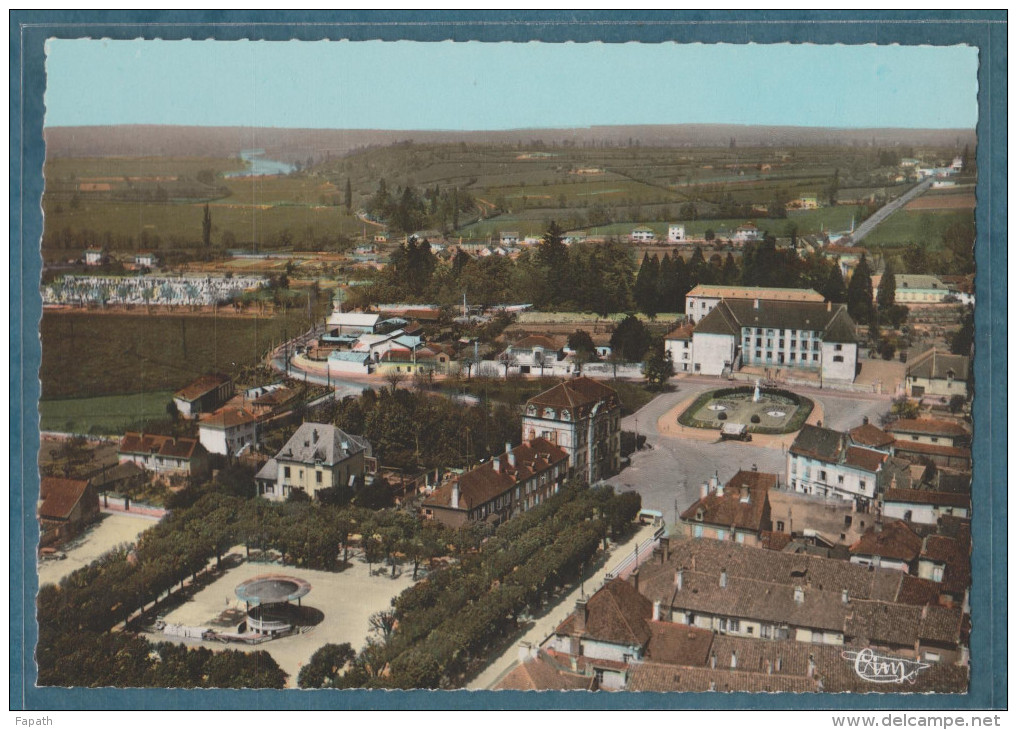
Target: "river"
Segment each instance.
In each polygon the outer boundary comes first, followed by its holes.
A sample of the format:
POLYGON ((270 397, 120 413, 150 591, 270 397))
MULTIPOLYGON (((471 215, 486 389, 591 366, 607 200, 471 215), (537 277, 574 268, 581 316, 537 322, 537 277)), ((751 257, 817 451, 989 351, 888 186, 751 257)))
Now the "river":
POLYGON ((295 167, 285 162, 264 158, 265 153, 264 149, 250 149, 240 151, 240 157, 245 163, 247 167, 241 171, 226 173, 224 177, 231 178, 289 174, 294 171, 295 167))

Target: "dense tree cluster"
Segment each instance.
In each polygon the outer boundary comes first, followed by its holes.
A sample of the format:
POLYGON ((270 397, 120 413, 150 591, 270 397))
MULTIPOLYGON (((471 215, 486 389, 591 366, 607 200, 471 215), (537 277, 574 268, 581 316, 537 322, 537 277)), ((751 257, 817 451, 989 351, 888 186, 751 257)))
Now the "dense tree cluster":
POLYGON ((433 688, 458 686, 474 660, 502 642, 521 614, 538 609, 546 599, 564 586, 574 583, 608 534, 619 534, 635 517, 642 504, 637 494, 616 495, 611 488, 578 489, 569 487, 536 508, 505 523, 474 552, 464 554, 458 562, 432 574, 394 599, 394 619, 399 625, 380 640, 370 643, 355 659, 344 674, 328 686, 386 688, 433 688))
MULTIPOLYGON (((365 210, 373 219, 387 223, 394 230, 408 234, 428 226, 445 231, 458 228, 460 215, 473 211, 476 205, 472 195, 456 187, 443 189, 438 184, 420 193, 410 185, 400 188, 393 193, 389 191, 386 181, 382 178, 374 195, 366 203, 365 210)), ((348 181, 345 197, 347 207, 351 206, 351 192, 348 181)))

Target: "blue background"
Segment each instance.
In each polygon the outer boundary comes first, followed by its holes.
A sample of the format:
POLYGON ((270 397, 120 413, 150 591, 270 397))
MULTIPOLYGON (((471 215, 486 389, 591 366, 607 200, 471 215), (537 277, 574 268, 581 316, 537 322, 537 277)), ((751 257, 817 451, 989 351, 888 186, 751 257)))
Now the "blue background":
POLYGON ((10 17, 11 272, 10 697, 10 709, 443 709, 883 709, 954 709, 1005 708, 1007 700, 1006 407, 1006 121, 1007 87, 1005 11, 859 12, 855 11, 701 12, 450 12, 139 11, 12 11, 10 17), (51 37, 268 39, 548 41, 755 43, 798 42, 831 43, 972 44, 980 49, 979 86, 975 360, 973 525, 974 535, 970 693, 966 695, 774 695, 718 694, 449 692, 112 690, 37 688, 34 661, 37 527, 34 515, 38 491, 39 297, 43 139, 45 39, 51 37))

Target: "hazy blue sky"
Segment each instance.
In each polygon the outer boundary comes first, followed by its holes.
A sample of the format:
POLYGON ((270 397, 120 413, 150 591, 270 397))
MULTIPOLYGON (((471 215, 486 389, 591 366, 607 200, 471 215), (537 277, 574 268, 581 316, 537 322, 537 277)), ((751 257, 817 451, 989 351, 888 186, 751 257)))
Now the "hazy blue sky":
POLYGON ((52 40, 47 44, 47 126, 125 123, 340 128, 419 129, 489 129, 584 126, 602 124, 723 123, 850 127, 974 127, 977 120, 976 80, 977 49, 969 47, 739 45, 350 42, 278 42, 52 40))

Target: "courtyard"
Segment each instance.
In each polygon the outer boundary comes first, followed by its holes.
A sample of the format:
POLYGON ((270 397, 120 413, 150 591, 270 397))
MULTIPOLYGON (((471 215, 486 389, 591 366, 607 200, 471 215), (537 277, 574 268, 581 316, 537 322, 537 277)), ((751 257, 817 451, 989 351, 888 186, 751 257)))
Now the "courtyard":
MULTIPOLYGON (((375 565, 370 574, 366 563, 352 556, 349 567, 340 573, 311 570, 271 563, 242 562, 202 589, 185 603, 166 614, 162 619, 168 624, 223 629, 223 615, 242 618, 245 606, 236 596, 235 589, 238 584, 260 575, 281 573, 308 582, 312 588, 300 601, 303 607, 321 612, 320 622, 296 634, 254 645, 202 642, 203 646, 214 649, 230 648, 246 651, 266 650, 288 675, 287 687, 295 687, 299 671, 317 649, 328 643, 348 643, 357 651, 364 645, 371 631, 369 620, 372 614, 390 608, 392 598, 413 584, 410 572, 397 572, 395 579, 375 565)), ((158 633, 147 637, 153 641, 179 641, 193 645, 196 640, 181 640, 177 637, 158 633)), ((243 556, 243 547, 235 547, 230 555, 243 556)))

